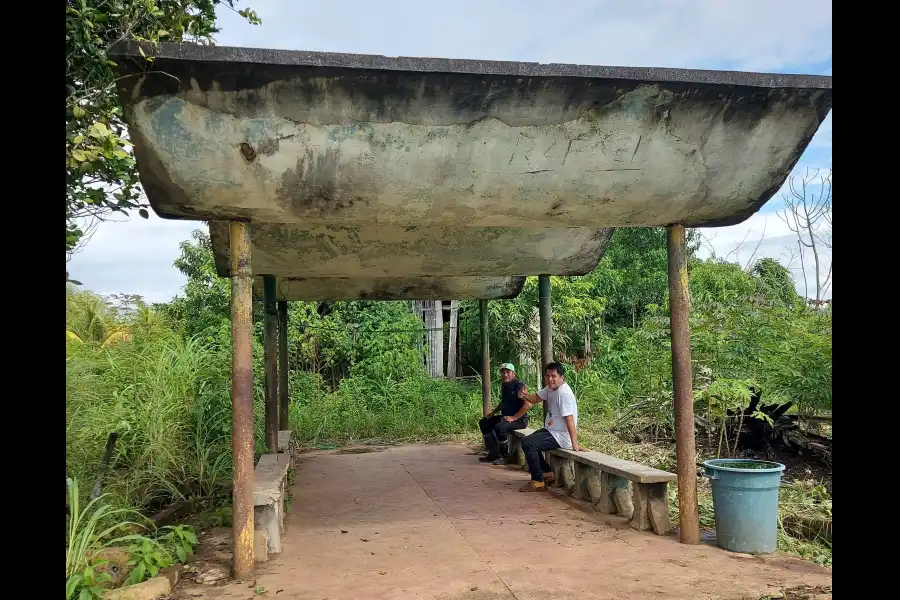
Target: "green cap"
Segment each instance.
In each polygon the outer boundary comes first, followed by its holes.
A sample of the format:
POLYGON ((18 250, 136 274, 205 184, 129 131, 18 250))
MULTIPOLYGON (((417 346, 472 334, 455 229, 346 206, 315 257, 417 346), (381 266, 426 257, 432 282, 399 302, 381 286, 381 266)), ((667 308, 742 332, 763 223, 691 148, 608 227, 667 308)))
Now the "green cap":
POLYGON ((505 369, 511 371, 515 373, 515 368, 513 364, 511 363, 503 363, 499 366, 501 371, 505 369))

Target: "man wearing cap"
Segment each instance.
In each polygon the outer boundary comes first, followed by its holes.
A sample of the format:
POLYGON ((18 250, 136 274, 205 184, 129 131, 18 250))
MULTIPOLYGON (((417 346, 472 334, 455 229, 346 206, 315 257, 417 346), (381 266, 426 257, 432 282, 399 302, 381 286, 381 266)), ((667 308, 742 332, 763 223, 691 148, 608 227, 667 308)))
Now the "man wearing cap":
POLYGON ((522 409, 524 402, 519 396, 519 392, 526 387, 524 383, 517 379, 514 365, 510 363, 503 363, 500 367, 501 383, 501 401, 490 414, 479 421, 479 425, 488 449, 488 455, 479 459, 483 462, 490 462, 494 464, 505 464, 505 459, 501 457, 500 444, 506 441, 511 431, 526 428, 529 420, 526 412, 514 419, 512 415, 517 415, 522 409))

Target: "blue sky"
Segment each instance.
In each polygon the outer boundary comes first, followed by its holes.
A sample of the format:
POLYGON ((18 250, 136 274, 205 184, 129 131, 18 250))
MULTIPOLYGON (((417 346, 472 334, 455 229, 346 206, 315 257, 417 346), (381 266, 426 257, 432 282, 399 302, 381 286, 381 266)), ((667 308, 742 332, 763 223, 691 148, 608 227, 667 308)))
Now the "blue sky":
MULTIPOLYGON (((830 0, 631 0, 546 2, 541 0, 459 0, 451 3, 414 0, 316 0, 242 0, 237 7, 251 6, 264 22, 252 27, 233 11, 221 7, 219 45, 410 56, 421 56, 608 65, 723 69, 789 73, 832 74, 832 9, 830 0)), ((151 214, 151 218, 100 224, 83 250, 68 265, 69 274, 100 294, 136 293, 151 301, 165 301, 180 293, 185 278, 171 265, 179 254, 178 245, 203 223, 164 221, 151 214)), ((751 218, 737 226, 704 231, 708 241, 705 251, 746 265, 752 256, 770 256, 790 263, 786 250, 797 239, 776 214, 783 206, 780 193, 751 218)), ((829 174, 833 162, 830 114, 794 170, 800 176, 808 170, 829 174)), ((799 259, 790 264, 801 294, 804 290, 799 259)), ((814 281, 807 268, 807 286, 814 281)))

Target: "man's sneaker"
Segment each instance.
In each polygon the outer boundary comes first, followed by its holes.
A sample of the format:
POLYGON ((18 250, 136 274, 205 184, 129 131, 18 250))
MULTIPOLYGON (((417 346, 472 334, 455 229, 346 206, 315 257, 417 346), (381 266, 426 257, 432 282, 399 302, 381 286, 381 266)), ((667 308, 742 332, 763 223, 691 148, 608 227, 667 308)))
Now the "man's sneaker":
POLYGON ((519 492, 539 492, 546 491, 546 486, 544 482, 539 482, 532 480, 520 488, 519 492))
POLYGON ((552 472, 545 472, 544 474, 543 472, 544 483, 549 485, 553 483, 556 479, 555 474, 552 472))
POLYGON ((508 459, 503 457, 501 457, 492 461, 493 466, 494 465, 504 465, 508 464, 508 459))
POLYGON ((480 457, 479 460, 481 462, 490 462, 495 463, 493 462, 497 459, 496 455, 493 456, 489 454, 488 455, 480 457))

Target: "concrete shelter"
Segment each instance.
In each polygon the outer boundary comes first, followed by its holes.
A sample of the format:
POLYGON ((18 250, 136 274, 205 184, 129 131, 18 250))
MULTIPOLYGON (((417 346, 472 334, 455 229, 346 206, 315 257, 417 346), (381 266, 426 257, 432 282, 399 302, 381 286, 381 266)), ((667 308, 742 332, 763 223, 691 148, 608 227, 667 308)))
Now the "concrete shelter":
MULTIPOLYGON (((483 347, 487 349, 487 299, 499 282, 539 273, 542 363, 552 360, 549 275, 588 273, 602 256, 611 227, 667 226, 669 234, 669 282, 681 542, 698 544, 685 228, 732 225, 750 217, 779 190, 832 106, 832 77, 655 68, 614 67, 358 55, 173 44, 143 45, 123 40, 108 51, 120 69, 119 90, 144 189, 155 212, 163 218, 230 222, 227 235, 213 223, 218 271, 232 277, 234 506, 233 529, 235 577, 249 580, 254 568, 252 306, 253 277, 263 275, 266 301, 267 441, 271 453, 278 453, 275 360, 276 320, 286 327, 286 307, 275 310, 279 278, 284 299, 376 296, 406 298, 466 289, 481 299, 483 347), (448 282, 477 277, 496 279, 452 287, 448 282)), ((282 429, 286 429, 287 394, 281 393, 282 429)), ((483 364, 485 393, 489 395, 489 365, 483 364)))

